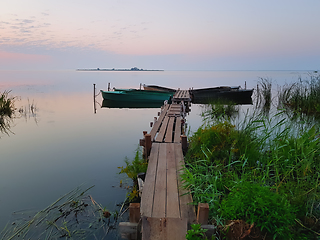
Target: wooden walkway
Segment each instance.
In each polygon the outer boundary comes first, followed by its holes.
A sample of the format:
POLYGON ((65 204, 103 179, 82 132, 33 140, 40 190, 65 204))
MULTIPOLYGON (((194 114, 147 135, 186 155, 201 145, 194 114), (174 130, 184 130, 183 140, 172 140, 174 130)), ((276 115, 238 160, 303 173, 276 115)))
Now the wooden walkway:
MULTIPOLYGON (((142 240, 148 240, 150 239, 155 240, 159 239, 174 240, 185 239, 188 225, 196 222, 196 217, 193 205, 188 204, 192 202, 192 198, 190 193, 181 187, 182 183, 179 174, 184 165, 184 159, 182 149, 182 145, 180 141, 182 130, 182 124, 183 108, 182 104, 173 103, 164 106, 161 114, 150 132, 152 144, 149 158, 149 162, 144 185, 142 193, 140 209, 142 224, 142 240)), ((176 102, 181 101, 186 101, 186 95, 182 93, 180 100, 176 97, 176 102)))

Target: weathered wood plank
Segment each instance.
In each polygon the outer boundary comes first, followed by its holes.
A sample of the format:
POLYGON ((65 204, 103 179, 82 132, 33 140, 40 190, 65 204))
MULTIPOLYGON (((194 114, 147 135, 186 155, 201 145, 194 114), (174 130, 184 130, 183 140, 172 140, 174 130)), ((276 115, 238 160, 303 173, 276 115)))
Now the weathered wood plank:
POLYGON ((163 142, 163 141, 166 131, 169 119, 168 115, 167 117, 166 115, 164 119, 162 122, 161 127, 157 136, 156 137, 155 141, 158 142, 163 142))
POLYGON ((181 120, 178 116, 178 118, 176 118, 175 128, 174 137, 174 143, 180 143, 181 129, 181 120))
POLYGON ((155 136, 159 129, 163 120, 167 113, 169 106, 169 104, 168 104, 166 105, 165 105, 163 110, 160 115, 158 119, 154 124, 153 127, 150 132, 152 142, 154 140, 155 136))
POLYGON ((159 148, 159 151, 158 162, 156 180, 155 184, 154 199, 153 206, 152 217, 156 217, 161 218, 166 217, 166 191, 167 169, 167 164, 166 159, 167 155, 166 146, 168 144, 162 143, 159 148))
POLYGON ((178 191, 177 178, 177 172, 175 156, 174 143, 168 143, 166 147, 167 155, 167 205, 166 216, 172 218, 180 218, 179 195, 178 191))
POLYGON ((152 213, 154 196, 155 186, 156 177, 158 164, 159 146, 159 143, 153 143, 150 155, 149 160, 146 177, 141 199, 141 203, 140 208, 141 215, 151 217, 152 213))
POLYGON ((172 218, 149 218, 143 217, 142 220, 142 240, 185 240, 185 238, 187 230, 187 223, 186 219, 172 218))
MULTIPOLYGON (((181 177, 178 176, 178 184, 179 194, 180 204, 181 218, 186 218, 190 224, 196 223, 196 216, 194 208, 194 206, 189 204, 193 202, 192 197, 190 191, 182 188, 182 182, 181 177)), ((177 169, 178 173, 182 171, 182 169, 185 165, 182 151, 182 147, 180 143, 175 143, 175 150, 177 169)))
POLYGON ((167 130, 165 136, 165 142, 167 143, 171 143, 173 140, 173 130, 174 122, 175 118, 173 117, 169 117, 169 120, 167 130))

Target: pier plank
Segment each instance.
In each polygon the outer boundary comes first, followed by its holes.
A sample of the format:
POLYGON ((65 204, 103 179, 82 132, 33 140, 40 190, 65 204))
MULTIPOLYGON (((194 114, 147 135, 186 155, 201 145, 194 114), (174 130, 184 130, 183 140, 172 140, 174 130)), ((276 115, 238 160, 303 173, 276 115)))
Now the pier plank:
POLYGON ((153 126, 153 127, 150 132, 152 142, 154 140, 155 136, 159 129, 164 118, 167 114, 167 112, 169 108, 169 104, 165 105, 163 110, 160 115, 158 119, 153 126))
POLYGON ((157 170, 157 174, 155 183, 154 200, 153 206, 152 217, 159 218, 167 217, 166 216, 166 184, 167 186, 166 179, 167 166, 166 157, 167 157, 166 144, 162 143, 159 148, 158 165, 157 170))
MULTIPOLYGON (((180 204, 181 218, 186 218, 190 224, 196 223, 196 216, 194 208, 194 206, 190 204, 193 202, 191 194, 189 190, 182 188, 183 181, 182 183, 181 177, 178 176, 179 196, 180 204)), ((175 149, 176 159, 177 169, 178 173, 180 173, 185 165, 182 150, 181 144, 175 144, 175 149)))
POLYGON ((173 130, 174 122, 175 118, 173 117, 169 117, 169 120, 167 130, 165 136, 165 142, 167 143, 171 143, 173 140, 173 130))
POLYGON ((181 131, 181 120, 180 118, 176 118, 175 128, 174 135, 174 143, 180 143, 181 131))
POLYGON ((156 137, 155 141, 158 142, 163 142, 164 137, 166 132, 169 119, 168 115, 167 117, 166 115, 164 119, 162 122, 158 135, 156 137))
POLYGON ((175 154, 174 143, 168 143, 167 145, 166 143, 167 151, 167 203, 166 216, 172 218, 180 218, 179 196, 178 190, 177 179, 176 157, 175 154))
POLYGON ((153 143, 150 155, 149 160, 146 177, 141 199, 140 211, 142 216, 146 216, 151 217, 152 215, 153 204, 154 198, 155 184, 157 171, 158 163, 159 147, 160 147, 159 143, 153 143))

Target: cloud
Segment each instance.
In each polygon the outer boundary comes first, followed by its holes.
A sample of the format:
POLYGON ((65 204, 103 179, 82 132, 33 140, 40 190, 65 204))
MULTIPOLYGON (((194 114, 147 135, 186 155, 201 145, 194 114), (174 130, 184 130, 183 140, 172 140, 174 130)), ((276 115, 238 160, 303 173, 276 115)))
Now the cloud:
POLYGON ((39 62, 48 61, 50 60, 50 56, 45 55, 33 54, 15 53, 15 52, 0 51, 0 62, 20 62, 24 61, 39 62))

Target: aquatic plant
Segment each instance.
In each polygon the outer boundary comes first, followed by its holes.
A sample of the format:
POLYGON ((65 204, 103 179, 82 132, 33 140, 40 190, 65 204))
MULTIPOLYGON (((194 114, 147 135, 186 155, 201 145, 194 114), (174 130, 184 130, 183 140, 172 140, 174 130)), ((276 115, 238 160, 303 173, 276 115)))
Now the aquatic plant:
POLYGON ((261 112, 265 114, 266 116, 269 112, 271 107, 272 101, 272 80, 267 78, 260 78, 260 80, 258 82, 256 90, 254 95, 255 101, 255 107, 261 109, 261 112))
POLYGON ((213 103, 207 104, 206 103, 203 107, 204 109, 201 114, 202 118, 207 122, 213 121, 219 119, 226 119, 226 120, 237 117, 235 116, 238 116, 239 110, 239 106, 231 102, 229 103, 211 102, 213 103))
POLYGON ((119 174, 125 174, 131 179, 135 182, 137 181, 137 177, 139 173, 145 173, 147 169, 148 164, 146 160, 143 158, 142 153, 142 148, 140 147, 139 146, 136 150, 134 159, 131 161, 126 157, 124 161, 126 164, 126 166, 124 167, 118 167, 120 170, 119 174))
POLYGON ((128 202, 135 202, 139 201, 139 191, 138 182, 137 178, 139 173, 146 173, 148 165, 148 164, 147 160, 143 158, 142 148, 138 147, 136 150, 134 159, 131 161, 126 157, 125 161, 126 165, 125 167, 118 167, 120 170, 119 174, 126 174, 128 178, 132 179, 133 181, 133 185, 127 188, 130 189, 127 194, 127 198, 128 202))
POLYGON ((320 115, 320 74, 309 74, 309 79, 303 80, 300 76, 298 82, 286 85, 280 89, 278 94, 279 96, 279 106, 288 108, 292 110, 297 112, 302 113, 309 115, 320 115))
POLYGON ((15 213, 17 216, 16 220, 6 226, 0 234, 0 239, 12 240, 17 239, 58 239, 62 238, 69 239, 106 239, 110 236, 111 230, 116 228, 119 214, 109 214, 107 218, 104 213, 105 211, 100 204, 95 201, 90 195, 86 195, 87 191, 93 187, 93 186, 84 190, 79 187, 73 190, 61 197, 48 207, 38 212, 32 216, 25 217, 21 211, 21 214, 15 213))
POLYGON ((14 114, 15 107, 14 106, 14 98, 9 96, 10 91, 6 91, 0 94, 0 130, 2 133, 9 134, 13 116, 14 114))

